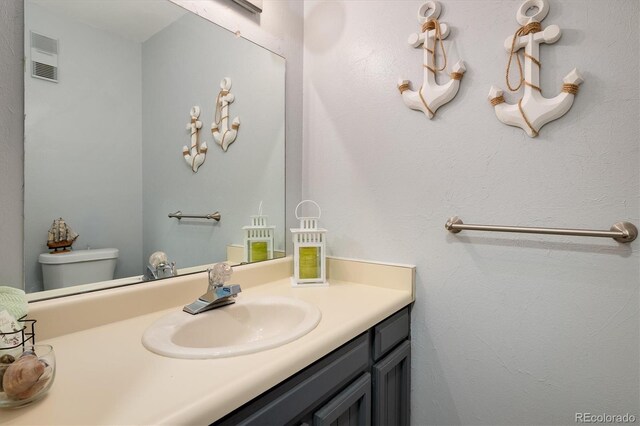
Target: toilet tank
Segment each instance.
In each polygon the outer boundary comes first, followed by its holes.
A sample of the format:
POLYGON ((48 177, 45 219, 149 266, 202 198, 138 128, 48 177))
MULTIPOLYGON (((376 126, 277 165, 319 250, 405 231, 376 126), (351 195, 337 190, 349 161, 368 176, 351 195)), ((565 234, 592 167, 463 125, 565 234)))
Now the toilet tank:
POLYGON ((42 266, 44 290, 56 289, 81 284, 112 280, 114 276, 114 273, 119 253, 118 249, 111 248, 101 249, 75 250, 65 253, 52 253, 40 254, 39 258, 39 262, 42 266))

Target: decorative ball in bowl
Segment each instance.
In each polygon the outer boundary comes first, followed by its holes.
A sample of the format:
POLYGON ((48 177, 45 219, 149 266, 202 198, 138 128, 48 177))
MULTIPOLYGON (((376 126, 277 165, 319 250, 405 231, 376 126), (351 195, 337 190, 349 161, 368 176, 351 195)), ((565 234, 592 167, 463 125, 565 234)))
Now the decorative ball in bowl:
POLYGON ((3 353, 0 357, 0 408, 11 408, 23 406, 39 399, 46 394, 53 383, 55 374, 55 355, 51 345, 25 345, 22 351, 18 351, 17 354, 3 353))

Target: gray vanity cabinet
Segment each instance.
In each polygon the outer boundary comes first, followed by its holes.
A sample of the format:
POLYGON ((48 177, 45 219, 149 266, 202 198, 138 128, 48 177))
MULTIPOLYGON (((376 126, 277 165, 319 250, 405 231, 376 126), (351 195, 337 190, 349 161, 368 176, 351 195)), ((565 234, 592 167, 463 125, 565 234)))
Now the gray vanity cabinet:
POLYGON ((214 423, 219 426, 243 425, 274 426, 294 425, 315 426, 346 426, 377 425, 392 426, 409 424, 409 373, 410 367, 409 308, 406 307, 283 382, 214 423))

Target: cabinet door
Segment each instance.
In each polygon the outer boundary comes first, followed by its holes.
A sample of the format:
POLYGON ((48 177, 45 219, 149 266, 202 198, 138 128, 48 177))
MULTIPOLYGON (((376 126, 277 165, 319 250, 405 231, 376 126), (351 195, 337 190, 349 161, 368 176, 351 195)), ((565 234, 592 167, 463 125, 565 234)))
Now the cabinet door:
POLYGON ((379 362, 373 366, 373 424, 377 426, 401 426, 409 424, 410 396, 410 357, 411 349, 409 341, 405 341, 379 362))
POLYGON ((314 414, 313 426, 369 426, 371 423, 371 375, 365 372, 362 376, 341 392, 328 403, 314 414))

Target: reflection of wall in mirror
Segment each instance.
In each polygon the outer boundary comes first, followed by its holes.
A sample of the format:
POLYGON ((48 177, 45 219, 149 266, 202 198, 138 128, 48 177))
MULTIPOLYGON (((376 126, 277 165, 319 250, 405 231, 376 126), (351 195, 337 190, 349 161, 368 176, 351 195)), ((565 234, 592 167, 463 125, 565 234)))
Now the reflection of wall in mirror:
MULTIPOLYGON (((257 202, 261 199, 281 230, 276 239, 275 248, 284 248, 284 59, 194 15, 187 14, 146 41, 138 43, 74 22, 31 4, 28 8, 28 27, 61 40, 61 81, 59 85, 27 78, 26 181, 25 254, 27 291, 40 291, 42 278, 37 256, 44 250, 39 228, 49 229, 52 214, 64 216, 82 234, 75 248, 115 247, 121 251, 115 278, 137 275, 143 270, 149 253, 158 250, 166 251, 181 268, 225 259, 225 244, 242 242, 242 225, 257 202), (213 117, 218 83, 226 75, 235 75, 239 84, 237 92, 245 100, 234 104, 234 110, 251 120, 242 145, 233 144, 226 156, 215 155, 205 176, 195 176, 181 164, 182 158, 175 152, 189 139, 184 133, 184 104, 190 106, 196 103, 203 105, 201 120, 208 126, 213 117), (198 214, 218 210, 224 214, 220 225, 209 221, 174 221, 165 215, 178 209, 198 214), (46 107, 35 101, 42 98, 55 100, 46 107)), ((210 132, 203 132, 203 138, 211 139, 210 132)))
POLYGON ((144 42, 142 51, 143 85, 143 208, 144 254, 162 249, 180 266, 202 264, 226 258, 226 244, 243 243, 243 227, 259 202, 264 199, 264 210, 276 228, 275 248, 282 250, 284 246, 284 79, 285 61, 281 57, 189 13, 144 42), (225 77, 232 78, 235 100, 229 111, 232 117, 241 116, 243 120, 242 132, 226 152, 215 148, 210 130, 213 119, 220 80, 225 77), (202 112, 199 119, 204 123, 201 137, 210 143, 206 163, 196 174, 184 166, 179 150, 186 140, 183 123, 184 113, 191 105, 200 105, 202 112), (199 214, 219 210, 223 218, 218 224, 200 220, 167 220, 166 213, 177 210, 199 214))
POLYGON ((59 84, 33 78, 27 65, 25 75, 25 231, 24 235, 26 292, 42 290, 42 274, 37 255, 47 251, 46 236, 53 219, 62 216, 81 235, 74 245, 75 249, 112 247, 120 250, 116 278, 140 274, 142 258, 141 145, 141 51, 140 44, 85 25, 30 2, 24 2, 28 24, 25 28, 25 57, 30 58, 29 34, 31 30, 60 40, 59 84))
MULTIPOLYGON (((5 264, 0 270, 0 283, 21 288, 26 280, 23 274, 23 170, 23 79, 24 75, 23 56, 23 43, 24 29, 23 22, 24 0, 2 0, 0 4, 0 47, 0 78, 3 84, 2 101, 4 108, 0 108, 0 125, 4 135, 0 143, 0 156, 4 161, 0 171, 0 215, 3 219, 0 223, 4 244, 0 245, 0 256, 5 264)), ((242 36, 287 57, 287 135, 293 143, 287 148, 287 187, 290 200, 301 199, 302 119, 302 28, 303 4, 297 0, 289 0, 271 3, 258 20, 243 18, 249 16, 238 8, 230 8, 228 2, 222 0, 207 2, 187 0, 170 0, 232 31, 240 30, 242 36)), ((292 213, 297 201, 288 201, 290 205, 286 211, 291 221, 292 213)))

